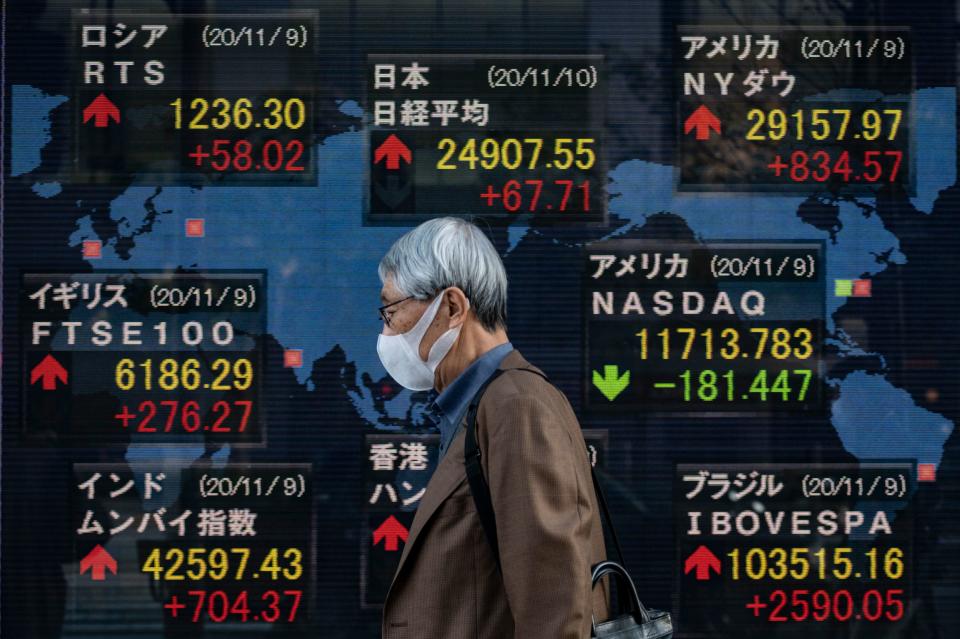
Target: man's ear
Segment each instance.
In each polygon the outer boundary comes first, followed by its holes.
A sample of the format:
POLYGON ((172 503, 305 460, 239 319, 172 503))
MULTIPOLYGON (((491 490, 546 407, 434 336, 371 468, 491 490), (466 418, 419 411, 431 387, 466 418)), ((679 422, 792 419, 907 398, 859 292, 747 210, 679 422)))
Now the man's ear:
POLYGON ((449 315, 449 328, 454 328, 463 324, 467 317, 470 308, 469 301, 463 291, 458 287, 453 286, 446 290, 444 303, 447 307, 449 315))

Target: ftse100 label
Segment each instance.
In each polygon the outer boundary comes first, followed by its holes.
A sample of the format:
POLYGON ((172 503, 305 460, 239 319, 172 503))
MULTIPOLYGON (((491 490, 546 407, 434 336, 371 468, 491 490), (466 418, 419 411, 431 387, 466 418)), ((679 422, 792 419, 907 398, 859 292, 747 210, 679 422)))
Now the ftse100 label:
POLYGON ((822 354, 824 300, 822 245, 816 242, 675 244, 637 240, 617 240, 591 244, 585 251, 583 280, 588 404, 593 409, 611 411, 628 407, 674 411, 731 410, 817 410, 823 405, 822 354))
POLYGON ((258 444, 263 438, 260 394, 263 363, 261 337, 264 333, 266 302, 265 273, 223 271, 196 273, 105 271, 79 274, 59 273, 25 274, 21 302, 25 437, 87 444, 93 441, 124 443, 134 436, 161 442, 187 441, 201 433, 209 441, 258 444))

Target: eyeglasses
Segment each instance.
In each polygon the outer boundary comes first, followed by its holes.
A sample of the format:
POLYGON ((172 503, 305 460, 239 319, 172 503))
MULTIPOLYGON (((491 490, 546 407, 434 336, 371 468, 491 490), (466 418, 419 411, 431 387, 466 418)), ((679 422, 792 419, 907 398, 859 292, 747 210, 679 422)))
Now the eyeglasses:
POLYGON ((381 306, 378 309, 379 314, 384 323, 390 328, 390 318, 385 310, 391 307, 402 303, 410 299, 414 299, 413 295, 407 297, 389 304, 381 306))

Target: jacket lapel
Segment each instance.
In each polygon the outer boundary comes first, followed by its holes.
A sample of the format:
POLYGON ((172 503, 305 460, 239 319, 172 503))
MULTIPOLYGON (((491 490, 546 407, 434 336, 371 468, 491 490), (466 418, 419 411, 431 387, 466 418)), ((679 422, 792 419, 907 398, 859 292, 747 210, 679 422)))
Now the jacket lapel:
POLYGON ((423 529, 429 520, 446 498, 450 496, 466 479, 466 473, 463 461, 464 447, 464 430, 461 426, 429 481, 423 496, 419 503, 391 585, 391 589, 404 567, 407 557, 416 543, 423 529))

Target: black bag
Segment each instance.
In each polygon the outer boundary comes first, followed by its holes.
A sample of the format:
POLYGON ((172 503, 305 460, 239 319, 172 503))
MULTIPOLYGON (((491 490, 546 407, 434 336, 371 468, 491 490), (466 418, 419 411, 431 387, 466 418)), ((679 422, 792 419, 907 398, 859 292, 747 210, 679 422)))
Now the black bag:
MULTIPOLYGON (((599 562, 592 567, 591 583, 593 588, 604 575, 610 574, 618 579, 618 601, 619 615, 598 624, 593 616, 591 636, 598 639, 672 639, 673 631, 670 615, 667 611, 647 610, 640 601, 634 584, 624 567, 623 555, 597 474, 591 464, 591 472, 598 502, 605 518, 619 558, 619 563, 608 560, 599 562)), ((481 387, 471 401, 468 409, 466 425, 464 459, 468 481, 484 533, 490 545, 497 564, 498 571, 502 571, 497 538, 494 512, 488 486, 482 474, 481 455, 475 436, 475 423, 479 403, 488 385, 504 371, 499 368, 481 387)), ((522 370, 539 375, 549 382, 545 375, 530 369, 517 368, 505 370, 522 370)))

